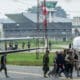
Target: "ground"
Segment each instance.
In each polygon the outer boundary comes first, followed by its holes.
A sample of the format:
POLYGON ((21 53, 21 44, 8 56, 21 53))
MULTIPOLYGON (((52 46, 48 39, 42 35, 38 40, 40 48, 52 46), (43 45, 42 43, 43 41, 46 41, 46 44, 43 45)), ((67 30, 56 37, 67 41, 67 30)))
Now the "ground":
MULTIPOLYGON (((8 70, 8 76, 9 74, 10 78, 5 78, 4 72, 2 72, 4 71, 0 72, 0 80, 64 80, 60 78, 58 79, 57 77, 56 79, 52 78, 44 78, 43 76, 42 67, 37 66, 39 67, 33 66, 17 66, 9 65, 7 66, 8 70)), ((78 78, 77 79, 76 74, 74 71, 73 77, 74 75, 74 79, 72 80, 80 80, 80 78, 78 78)))

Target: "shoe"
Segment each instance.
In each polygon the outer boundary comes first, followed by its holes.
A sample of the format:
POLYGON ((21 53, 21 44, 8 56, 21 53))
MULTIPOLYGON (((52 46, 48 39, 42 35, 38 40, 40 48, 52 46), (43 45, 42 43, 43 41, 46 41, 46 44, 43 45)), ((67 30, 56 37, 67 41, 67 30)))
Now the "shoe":
POLYGON ((77 77, 80 77, 80 75, 77 75, 77 77))
POLYGON ((50 77, 50 73, 48 73, 49 78, 50 77))
POLYGON ((60 73, 59 76, 60 77, 62 77, 60 73))
POLYGON ((49 78, 46 76, 44 76, 44 78, 49 78))
POLYGON ((9 78, 9 76, 6 76, 6 78, 9 78))
POLYGON ((70 79, 73 79, 72 75, 71 77, 70 75, 70 79))
POLYGON ((44 78, 48 78, 45 74, 44 77, 44 78))

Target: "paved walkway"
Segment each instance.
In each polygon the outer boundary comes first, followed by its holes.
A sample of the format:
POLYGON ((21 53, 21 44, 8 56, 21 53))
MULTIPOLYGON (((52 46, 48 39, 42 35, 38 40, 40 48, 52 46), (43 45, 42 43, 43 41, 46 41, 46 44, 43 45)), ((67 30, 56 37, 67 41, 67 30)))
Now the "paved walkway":
MULTIPOLYGON (((7 66, 8 70, 8 73, 10 77, 11 78, 5 78, 4 72, 2 72, 4 71, 0 72, 0 80, 64 80, 61 78, 52 78, 54 77, 48 78, 44 78, 43 76, 42 67, 28 66, 15 66, 9 65, 7 66)), ((73 77, 74 75, 74 79, 72 80, 80 80, 80 78, 78 78, 77 79, 76 74, 74 71, 73 77)), ((64 78, 64 77, 63 76, 63 78, 64 78)))

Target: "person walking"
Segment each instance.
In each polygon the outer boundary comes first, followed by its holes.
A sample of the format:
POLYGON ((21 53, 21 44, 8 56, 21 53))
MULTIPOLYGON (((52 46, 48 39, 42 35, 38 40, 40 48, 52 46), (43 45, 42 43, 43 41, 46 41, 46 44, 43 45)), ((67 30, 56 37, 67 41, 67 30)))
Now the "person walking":
POLYGON ((56 55, 54 59, 53 60, 53 67, 51 71, 50 70, 48 74, 49 78, 51 76, 56 76, 56 72, 57 66, 56 61, 57 53, 59 52, 56 51, 55 53, 56 55))
POLYGON ((77 54, 79 53, 75 50, 74 51, 74 65, 75 69, 77 72, 77 77, 80 77, 80 73, 79 66, 79 62, 78 59, 79 61, 78 56, 77 54))
POLYGON ((62 50, 61 52, 58 52, 56 59, 57 69, 56 70, 56 74, 59 76, 61 76, 62 71, 64 74, 64 64, 65 62, 62 50))
POLYGON ((72 78, 70 79, 74 78, 72 76, 73 72, 74 60, 73 51, 71 50, 69 50, 66 55, 65 60, 66 65, 65 63, 65 68, 66 72, 65 70, 66 74, 66 78, 72 78))
POLYGON ((49 70, 49 51, 50 50, 46 49, 46 52, 43 57, 43 69, 44 77, 47 78, 47 76, 46 76, 49 70))
POLYGON ((7 75, 7 71, 6 62, 6 54, 5 54, 1 56, 1 64, 0 71, 4 70, 6 78, 10 77, 7 75))

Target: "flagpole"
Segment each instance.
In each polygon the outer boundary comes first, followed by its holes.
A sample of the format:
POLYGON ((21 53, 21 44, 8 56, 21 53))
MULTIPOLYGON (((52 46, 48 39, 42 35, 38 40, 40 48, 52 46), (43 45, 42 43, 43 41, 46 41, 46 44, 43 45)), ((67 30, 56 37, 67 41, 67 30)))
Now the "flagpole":
MULTIPOLYGON (((36 29, 37 34, 36 45, 38 48, 39 48, 39 37, 38 39, 39 35, 39 0, 37 0, 37 31, 36 29)), ((39 49, 37 49, 36 50, 36 59, 39 59, 39 49)))
POLYGON ((44 0, 43 7, 44 7, 43 12, 44 18, 43 22, 44 26, 44 31, 45 43, 45 48, 49 49, 48 48, 48 41, 47 28, 47 13, 48 13, 46 9, 46 0, 44 0))

